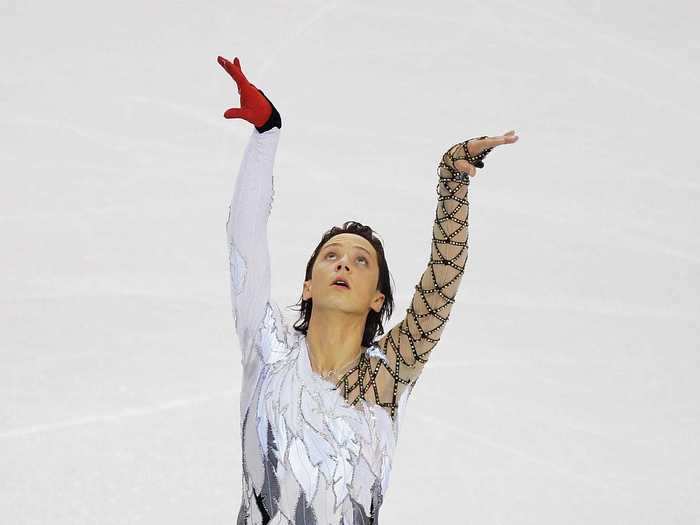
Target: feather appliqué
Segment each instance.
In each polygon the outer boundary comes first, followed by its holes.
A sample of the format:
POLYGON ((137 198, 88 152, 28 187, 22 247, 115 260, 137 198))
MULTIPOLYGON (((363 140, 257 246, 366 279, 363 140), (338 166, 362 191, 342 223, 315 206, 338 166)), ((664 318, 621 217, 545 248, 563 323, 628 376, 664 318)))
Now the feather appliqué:
POLYGON ((377 346, 376 345, 372 345, 366 349, 366 353, 370 356, 372 357, 376 357, 386 362, 388 362, 386 354, 377 346))
POLYGON ((233 290, 235 294, 241 294, 245 280, 247 273, 247 265, 245 260, 234 244, 230 243, 230 257, 229 262, 230 266, 231 284, 233 290))
POLYGON ((315 514, 311 506, 308 501, 304 492, 302 492, 298 501, 294 517, 294 525, 317 525, 317 522, 315 514))
POLYGON ((264 318, 261 324, 258 337, 259 337, 260 352, 263 362, 267 364, 272 364, 281 360, 290 353, 290 348, 287 331, 283 316, 276 305, 269 302, 268 301, 264 318))
POLYGON ((352 498, 350 498, 351 506, 351 511, 352 519, 347 523, 354 525, 370 525, 370 519, 367 515, 363 506, 356 501, 352 498))
POLYGON ((278 462, 277 451, 274 437, 271 426, 268 422, 267 457, 263 460, 264 470, 264 477, 261 489, 261 498, 267 512, 270 516, 274 516, 278 508, 278 500, 280 496, 280 485, 277 476, 276 470, 278 462))
POLYGON ((378 525, 378 513, 383 503, 383 491, 382 484, 379 479, 376 479, 371 489, 372 499, 370 507, 370 525, 378 525))
POLYGON ((288 459, 291 467, 291 471, 294 475, 306 496, 308 501, 312 501, 315 495, 319 476, 318 470, 311 460, 304 442, 295 436, 290 442, 288 459))
POLYGON ((260 370, 243 426, 246 477, 251 481, 249 523, 283 524, 292 523, 319 524, 372 523, 372 514, 378 507, 377 487, 382 491, 390 470, 390 461, 395 445, 392 422, 386 410, 364 401, 351 406, 333 384, 312 371, 304 339, 280 329, 273 308, 268 308, 265 322, 261 328, 259 341, 269 340, 267 358, 260 370), (257 452, 257 457, 247 458, 257 452))
POLYGON ((250 516, 246 503, 242 503, 238 514, 236 524, 239 525, 248 525, 250 516))

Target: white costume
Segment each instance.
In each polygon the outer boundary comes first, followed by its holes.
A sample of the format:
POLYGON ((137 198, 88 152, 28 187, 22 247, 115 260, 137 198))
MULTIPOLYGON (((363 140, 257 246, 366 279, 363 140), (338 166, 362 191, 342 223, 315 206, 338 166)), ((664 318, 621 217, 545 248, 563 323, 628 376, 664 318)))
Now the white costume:
MULTIPOLYGON (((273 164, 281 129, 274 128, 261 134, 253 128, 235 185, 227 228, 233 310, 240 345, 243 376, 240 404, 243 465, 242 498, 238 524, 310 524, 328 525, 375 524, 390 478, 392 457, 397 441, 399 423, 409 396, 449 314, 466 260, 467 183, 454 181, 437 186, 440 196, 435 223, 431 259, 404 320, 381 339, 363 352, 362 367, 353 369, 357 380, 336 385, 319 376, 311 367, 305 336, 286 324, 277 305, 270 299, 270 262, 267 237, 267 223, 273 199, 273 164)), ((452 156, 448 153, 441 164, 442 174, 450 176, 452 156)))

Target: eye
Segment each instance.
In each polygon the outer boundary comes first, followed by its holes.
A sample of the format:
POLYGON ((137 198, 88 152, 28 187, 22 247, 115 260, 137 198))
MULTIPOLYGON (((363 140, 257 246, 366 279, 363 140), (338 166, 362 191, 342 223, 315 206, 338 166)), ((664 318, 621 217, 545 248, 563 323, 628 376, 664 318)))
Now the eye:
POLYGON ((331 256, 335 256, 335 252, 329 252, 326 254, 326 258, 329 258, 331 256))
POLYGON ((368 263, 367 259, 363 256, 359 256, 357 259, 359 262, 359 260, 363 261, 363 264, 367 265, 368 263))

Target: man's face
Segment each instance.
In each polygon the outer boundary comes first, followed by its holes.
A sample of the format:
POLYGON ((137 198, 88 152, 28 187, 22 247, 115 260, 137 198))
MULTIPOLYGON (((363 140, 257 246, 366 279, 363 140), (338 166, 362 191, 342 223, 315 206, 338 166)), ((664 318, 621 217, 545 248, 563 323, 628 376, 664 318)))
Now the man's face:
POLYGON ((332 237, 324 244, 313 265, 311 279, 304 282, 303 296, 304 300, 313 299, 313 309, 335 309, 350 313, 366 314, 370 308, 377 312, 381 309, 385 296, 377 290, 379 273, 378 256, 372 244, 362 236, 349 233, 343 233, 332 237), (345 280, 346 286, 334 284, 337 279, 345 280))

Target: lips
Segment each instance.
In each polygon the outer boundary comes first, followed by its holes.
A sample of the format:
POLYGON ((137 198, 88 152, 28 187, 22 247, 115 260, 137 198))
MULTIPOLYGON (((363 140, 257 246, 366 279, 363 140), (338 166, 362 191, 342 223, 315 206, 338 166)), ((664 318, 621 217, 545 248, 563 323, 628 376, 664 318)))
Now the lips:
POLYGON ((345 289, 350 289, 350 286, 348 281, 344 278, 340 277, 337 277, 332 281, 331 286, 332 286, 345 289))

